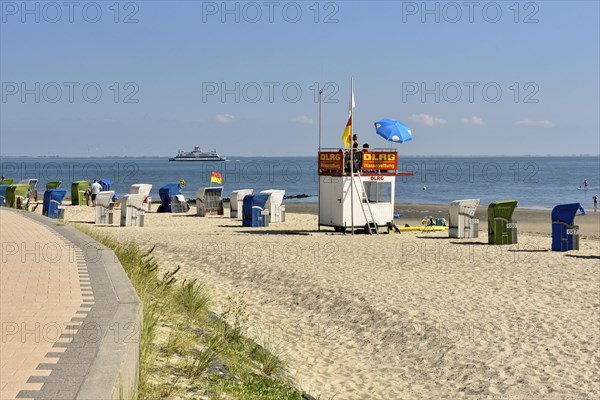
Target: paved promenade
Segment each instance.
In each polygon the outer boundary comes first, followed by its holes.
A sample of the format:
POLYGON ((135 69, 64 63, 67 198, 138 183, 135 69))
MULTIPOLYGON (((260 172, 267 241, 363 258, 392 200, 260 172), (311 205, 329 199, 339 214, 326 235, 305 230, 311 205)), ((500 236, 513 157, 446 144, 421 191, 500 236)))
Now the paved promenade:
POLYGON ((122 268, 111 251, 72 228, 55 220, 1 207, 0 212, 0 317, 1 329, 0 352, 0 399, 28 398, 35 399, 99 399, 118 398, 119 391, 129 392, 135 381, 139 341, 141 306, 122 268))

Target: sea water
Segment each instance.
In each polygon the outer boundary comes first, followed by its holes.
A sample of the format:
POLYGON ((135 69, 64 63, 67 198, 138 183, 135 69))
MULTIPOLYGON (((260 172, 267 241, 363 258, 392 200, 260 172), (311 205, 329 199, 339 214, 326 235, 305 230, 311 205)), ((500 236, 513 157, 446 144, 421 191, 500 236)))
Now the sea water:
MULTIPOLYGON (((586 207, 591 207, 593 195, 600 192, 600 157, 399 157, 399 170, 414 172, 413 176, 396 177, 395 202, 409 203, 446 204, 456 199, 479 198, 483 204, 498 200, 511 199, 518 200, 521 207, 548 208, 561 203, 580 202, 586 207), (589 180, 587 191, 582 187, 585 179, 589 180)), ((223 186, 226 198, 232 190, 248 188, 258 191, 266 189, 284 189, 287 195, 307 195, 311 197, 299 199, 289 199, 285 202, 300 201, 316 202, 318 190, 317 157, 231 157, 227 162, 169 162, 167 158, 154 159, 150 158, 10 158, 0 158, 1 174, 17 181, 28 178, 39 178, 38 190, 43 190, 47 181, 61 180, 64 188, 70 190, 71 182, 78 180, 109 179, 113 182, 111 189, 122 195, 127 193, 132 183, 153 183, 152 197, 158 200, 158 189, 168 183, 177 183, 183 178, 187 184, 181 192, 188 198, 195 198, 196 188, 211 186, 210 177, 213 170, 222 174, 223 185, 213 183, 212 186, 223 186)))

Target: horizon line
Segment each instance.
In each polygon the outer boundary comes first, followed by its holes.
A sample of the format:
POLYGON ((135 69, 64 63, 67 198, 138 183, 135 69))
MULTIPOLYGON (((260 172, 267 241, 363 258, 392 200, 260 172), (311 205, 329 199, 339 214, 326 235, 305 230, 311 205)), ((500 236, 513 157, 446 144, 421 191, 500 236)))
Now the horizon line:
MULTIPOLYGON (((0 159, 5 158, 26 158, 37 159, 41 158, 46 159, 112 159, 116 158, 133 159, 165 159, 172 158, 172 156, 157 155, 147 156, 122 156, 116 155, 94 156, 74 156, 52 155, 0 155, 0 159)), ((540 154, 494 155, 487 154, 479 155, 474 154, 466 155, 453 155, 449 154, 431 155, 401 155, 404 157, 418 157, 423 158, 442 157, 455 158, 478 157, 484 158, 499 157, 600 157, 600 154, 591 154, 540 154)), ((235 157, 246 158, 314 158, 316 155, 238 155, 226 156, 228 161, 234 161, 235 157)), ((209 162, 221 162, 219 161, 206 161, 209 162)))

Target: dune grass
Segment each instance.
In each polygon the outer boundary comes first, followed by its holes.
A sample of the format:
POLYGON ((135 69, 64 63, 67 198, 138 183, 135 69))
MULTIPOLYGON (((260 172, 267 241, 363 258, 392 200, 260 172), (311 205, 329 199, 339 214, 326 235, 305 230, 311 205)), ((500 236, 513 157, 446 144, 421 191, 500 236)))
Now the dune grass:
POLYGON ((297 388, 288 375, 286 362, 268 349, 269 344, 257 344, 243 335, 244 325, 248 318, 243 299, 229 298, 220 317, 210 312, 211 298, 204 285, 194 280, 185 280, 179 284, 176 278, 177 268, 162 275, 158 272, 158 264, 152 256, 153 248, 144 252, 133 242, 122 243, 106 235, 100 234, 89 227, 77 226, 82 231, 113 250, 122 264, 143 304, 143 324, 141 332, 139 381, 135 399, 181 398, 244 399, 302 400, 310 397, 297 388))

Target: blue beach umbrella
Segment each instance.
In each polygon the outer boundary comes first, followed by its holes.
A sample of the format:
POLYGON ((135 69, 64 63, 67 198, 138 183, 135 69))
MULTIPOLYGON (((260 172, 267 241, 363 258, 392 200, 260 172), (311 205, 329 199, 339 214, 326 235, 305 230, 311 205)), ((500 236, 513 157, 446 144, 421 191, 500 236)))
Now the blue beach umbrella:
POLYGON ((412 140, 412 134, 410 128, 401 123, 401 122, 389 119, 383 119, 376 122, 375 121, 376 133, 381 136, 388 141, 392 142, 396 142, 403 143, 412 140))

